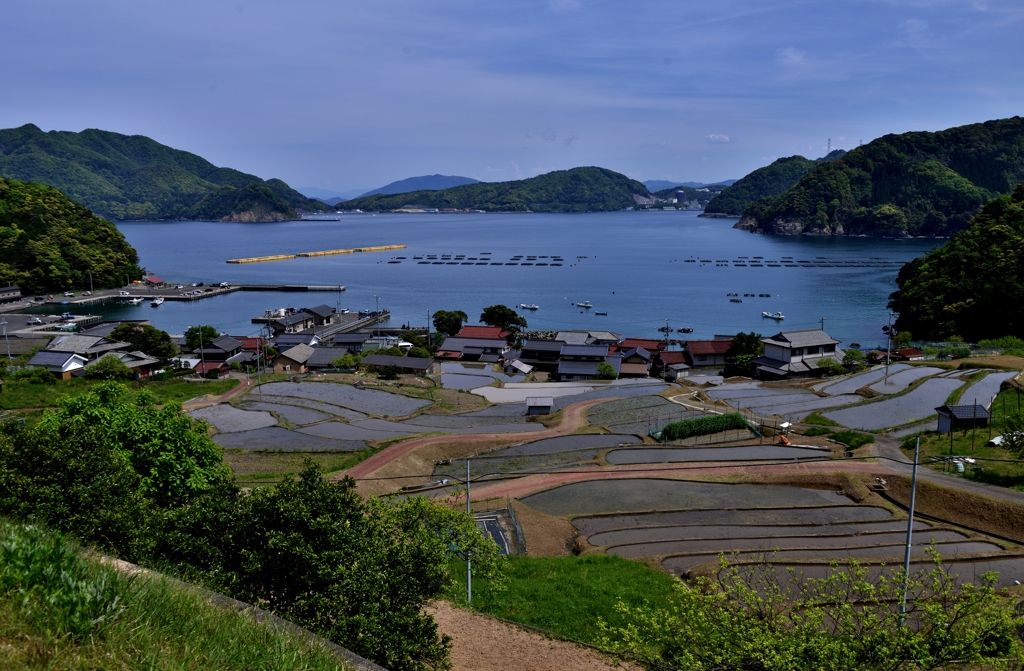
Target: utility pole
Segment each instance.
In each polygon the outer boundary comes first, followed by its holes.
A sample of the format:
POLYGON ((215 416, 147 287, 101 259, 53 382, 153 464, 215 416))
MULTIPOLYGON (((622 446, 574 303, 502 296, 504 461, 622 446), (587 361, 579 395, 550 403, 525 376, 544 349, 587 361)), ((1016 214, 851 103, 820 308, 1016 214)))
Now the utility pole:
MULTIPOLYGON (((467 500, 466 504, 467 508, 467 514, 472 517, 471 503, 470 460, 467 456, 466 463, 466 474, 467 500)), ((467 605, 471 603, 472 592, 471 585, 472 576, 471 567, 471 553, 467 552, 467 605)))
POLYGON ((89 275, 90 283, 90 293, 94 292, 93 291, 93 284, 92 275, 90 271, 89 275))
POLYGON ((828 142, 827 148, 827 152, 826 156, 829 153, 831 153, 831 141, 829 137, 828 142))
POLYGON ((0 319, 0 324, 3 328, 3 333, 7 351, 7 356, 8 360, 11 360, 11 354, 9 346, 9 340, 6 331, 6 327, 7 323, 5 317, 0 319))
POLYGON ((886 364, 885 375, 888 381, 890 360, 891 342, 891 333, 892 329, 891 324, 892 314, 890 311, 888 319, 888 326, 886 330, 887 336, 886 364))
POLYGON ((380 319, 379 300, 380 296, 374 295, 376 303, 376 313, 375 317, 377 325, 377 337, 380 338, 380 319))
POLYGON ((431 331, 430 329, 431 325, 430 318, 430 310, 428 309, 426 313, 427 315, 427 326, 426 324, 427 332, 427 341, 428 347, 432 345, 431 331))
POLYGON ((819 320, 821 324, 821 329, 824 333, 824 323, 826 319, 825 317, 821 317, 819 320))
POLYGON ((909 509, 909 513, 904 562, 903 589, 901 608, 901 617, 900 622, 901 626, 905 620, 907 593, 908 589, 913 528, 916 491, 916 484, 919 456, 920 436, 916 441, 915 448, 909 509))
POLYGON ((206 372, 205 369, 205 360, 203 351, 202 334, 202 325, 199 325, 198 327, 200 351, 201 359, 201 364, 202 372, 201 377, 205 377, 206 372))

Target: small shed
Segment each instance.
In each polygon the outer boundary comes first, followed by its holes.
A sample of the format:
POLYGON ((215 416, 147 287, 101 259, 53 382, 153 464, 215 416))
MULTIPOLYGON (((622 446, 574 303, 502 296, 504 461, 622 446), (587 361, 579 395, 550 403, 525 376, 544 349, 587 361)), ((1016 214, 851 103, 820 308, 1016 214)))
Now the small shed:
POLYGON ((668 381, 674 381, 680 378, 688 377, 690 369, 690 366, 684 363, 675 363, 667 366, 664 373, 664 379, 668 381))
POLYGON ((975 404, 973 405, 946 405, 935 408, 938 415, 937 431, 941 433, 948 433, 955 430, 962 429, 986 427, 991 416, 990 412, 983 406, 975 404))
POLYGON ((526 399, 528 415, 546 415, 551 413, 553 405, 553 397, 529 397, 526 399))
POLYGON ((273 364, 274 373, 307 373, 306 364, 314 352, 314 348, 304 344, 298 344, 285 351, 276 358, 273 364))
POLYGON ((88 360, 83 356, 69 351, 60 351, 44 350, 36 353, 28 362, 28 366, 45 368, 59 379, 70 379, 74 371, 83 369, 88 360))
POLYGON ((504 372, 508 375, 528 375, 533 371, 533 367, 516 359, 511 359, 504 364, 504 372))

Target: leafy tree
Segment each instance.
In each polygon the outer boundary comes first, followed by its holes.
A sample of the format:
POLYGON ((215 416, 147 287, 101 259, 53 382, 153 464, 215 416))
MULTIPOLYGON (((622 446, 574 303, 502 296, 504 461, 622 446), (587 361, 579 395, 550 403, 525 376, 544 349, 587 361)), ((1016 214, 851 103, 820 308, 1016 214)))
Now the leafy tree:
POLYGON ((618 376, 613 366, 607 362, 600 362, 597 366, 598 379, 616 379, 618 376))
POLYGON ((185 343, 187 348, 194 351, 207 346, 214 340, 220 337, 220 333, 215 327, 207 325, 200 325, 198 326, 192 326, 187 329, 185 333, 185 343))
POLYGON ((86 367, 85 372, 87 377, 105 380, 129 380, 136 374, 114 354, 106 354, 97 361, 86 367))
POLYGON ((384 348, 380 349, 371 351, 368 353, 389 356, 405 356, 405 352, 399 347, 395 346, 396 347, 384 348))
POLYGON ((44 368, 33 367, 14 372, 11 378, 21 381, 26 381, 31 384, 55 385, 57 380, 54 375, 44 368))
POLYGON ((153 357, 163 360, 173 357, 176 353, 176 348, 168 333, 147 324, 137 324, 125 323, 116 327, 110 334, 110 339, 130 343, 133 349, 153 357))
POLYGON ((441 310, 434 313, 432 320, 435 330, 449 336, 453 336, 461 330, 468 318, 467 314, 461 310, 449 311, 441 310))
POLYGON ((786 669, 790 671, 891 671, 966 668, 1014 668, 1024 660, 1024 648, 1016 636, 1013 614, 995 588, 996 573, 984 574, 981 585, 959 581, 942 566, 937 553, 933 551, 935 566, 906 575, 900 570, 869 569, 852 560, 847 567, 831 566, 823 579, 809 579, 765 563, 730 567, 724 557, 717 582, 701 577, 693 588, 678 584, 669 607, 662 609, 618 603, 617 610, 628 619, 625 627, 601 625, 607 634, 602 644, 614 650, 631 652, 657 665, 696 671, 762 669, 786 669), (905 619, 894 605, 900 601, 905 583, 908 591, 908 610, 905 619))
POLYGON ((908 346, 912 340, 912 333, 909 331, 899 331, 894 338, 894 342, 898 347, 903 348, 908 346))
POLYGON ((728 376, 742 376, 753 377, 756 367, 752 360, 763 355, 764 346, 761 342, 763 336, 755 332, 741 332, 736 334, 725 354, 726 364, 724 374, 728 376))
POLYGON ((856 349, 849 349, 844 354, 842 362, 843 366, 856 369, 863 367, 866 363, 866 357, 864 353, 856 349))
POLYGON ((358 365, 362 358, 360 354, 345 353, 346 354, 331 361, 331 365, 336 368, 348 368, 346 369, 354 368, 358 365))
POLYGON ((420 358, 431 358, 431 354, 425 348, 421 347, 414 347, 409 350, 408 355, 409 357, 420 358))
POLYGON ((830 357, 823 357, 817 361, 816 368, 822 375, 827 376, 841 375, 847 371, 840 362, 830 357))
POLYGON ((1005 418, 1004 426, 1002 432, 1003 441, 1002 446, 1008 450, 1019 458, 1024 458, 1024 413, 1014 413, 1005 418))
POLYGON ((955 334, 972 341, 1009 335, 1024 338, 1024 234, 1024 184, 1020 184, 1013 192, 990 203, 972 220, 969 228, 955 235, 941 247, 904 265, 897 278, 898 290, 890 296, 890 307, 900 313, 895 326, 901 330, 912 330, 922 340, 951 340, 955 334))
POLYGON ((401 367, 394 365, 387 365, 382 367, 378 371, 378 378, 384 380, 394 380, 398 378, 401 373, 401 367))
POLYGON ((517 313, 512 309, 504 305, 493 305, 485 308, 480 317, 480 322, 492 326, 500 327, 501 329, 515 333, 523 329, 527 328, 527 322, 525 318, 517 313))

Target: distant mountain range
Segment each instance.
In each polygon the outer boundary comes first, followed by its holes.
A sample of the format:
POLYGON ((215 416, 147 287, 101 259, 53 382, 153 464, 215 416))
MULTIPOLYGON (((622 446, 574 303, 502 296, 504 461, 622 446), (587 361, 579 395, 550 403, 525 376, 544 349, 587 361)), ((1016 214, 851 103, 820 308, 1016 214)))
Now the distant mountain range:
POLYGON ((339 191, 326 189, 315 187, 297 187, 296 190, 309 198, 316 199, 329 204, 332 204, 360 196, 368 190, 364 188, 339 191))
POLYGON ((480 181, 472 178, 457 176, 450 176, 438 174, 407 178, 402 180, 396 181, 382 187, 363 193, 360 197, 376 195, 390 195, 430 190, 441 190, 464 185, 480 183, 480 181))
POLYGON ((823 158, 811 160, 798 155, 779 159, 767 166, 756 170, 732 184, 709 202, 702 216, 734 216, 739 217, 750 203, 764 197, 778 196, 797 183, 799 179, 819 164, 840 158, 847 153, 843 150, 836 149, 823 158))
POLYGON ((44 132, 33 124, 0 131, 0 177, 43 183, 58 189, 74 201, 111 220, 163 220, 274 221, 295 219, 300 211, 318 212, 330 209, 324 203, 308 198, 278 179, 267 180, 229 168, 220 168, 194 154, 165 146, 145 136, 130 136, 94 129, 79 132, 56 131, 44 132))
POLYGON ((675 182, 663 180, 648 180, 643 182, 649 191, 653 193, 683 186, 693 188, 704 188, 712 186, 730 186, 738 180, 730 179, 712 183, 686 182, 675 182))
POLYGON ((613 171, 596 167, 581 167, 568 170, 556 171, 528 179, 505 182, 479 182, 438 190, 420 190, 396 195, 378 194, 365 196, 337 204, 340 210, 391 211, 402 209, 435 209, 478 210, 492 212, 584 212, 620 210, 651 199, 651 195, 644 184, 613 171))
POLYGON ((859 235, 890 237, 923 236, 948 236, 967 227, 971 218, 988 202, 1013 190, 1024 178, 1024 117, 1016 117, 956 127, 937 132, 913 132, 883 136, 836 159, 817 164, 781 194, 765 196, 748 204, 736 226, 759 232, 780 234, 859 235))

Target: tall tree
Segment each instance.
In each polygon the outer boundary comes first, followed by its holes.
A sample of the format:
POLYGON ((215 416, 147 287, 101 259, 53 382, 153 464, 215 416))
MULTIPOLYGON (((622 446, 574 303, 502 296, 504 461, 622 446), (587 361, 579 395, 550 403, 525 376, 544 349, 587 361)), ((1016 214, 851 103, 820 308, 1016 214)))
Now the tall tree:
POLYGON ((762 335, 754 332, 746 333, 741 331, 733 339, 725 354, 726 364, 725 375, 753 376, 755 368, 752 360, 763 354, 762 335))
POLYGON ((451 311, 439 310, 433 314, 432 323, 437 331, 448 336, 453 336, 461 330, 465 322, 468 321, 468 316, 465 312, 458 310, 451 311))
POLYGON ((176 349, 168 333, 147 324, 140 324, 124 323, 115 328, 110 335, 111 339, 130 343, 134 349, 159 359, 167 359, 175 355, 176 349))
POLYGON ((207 325, 201 325, 199 326, 191 326, 185 333, 185 339, 186 347, 191 350, 197 350, 206 346, 221 335, 215 327, 207 325))
POLYGON ((498 304, 486 307, 483 311, 480 317, 480 322, 486 324, 499 327, 503 329, 514 333, 527 328, 527 323, 526 319, 507 306, 498 304))

